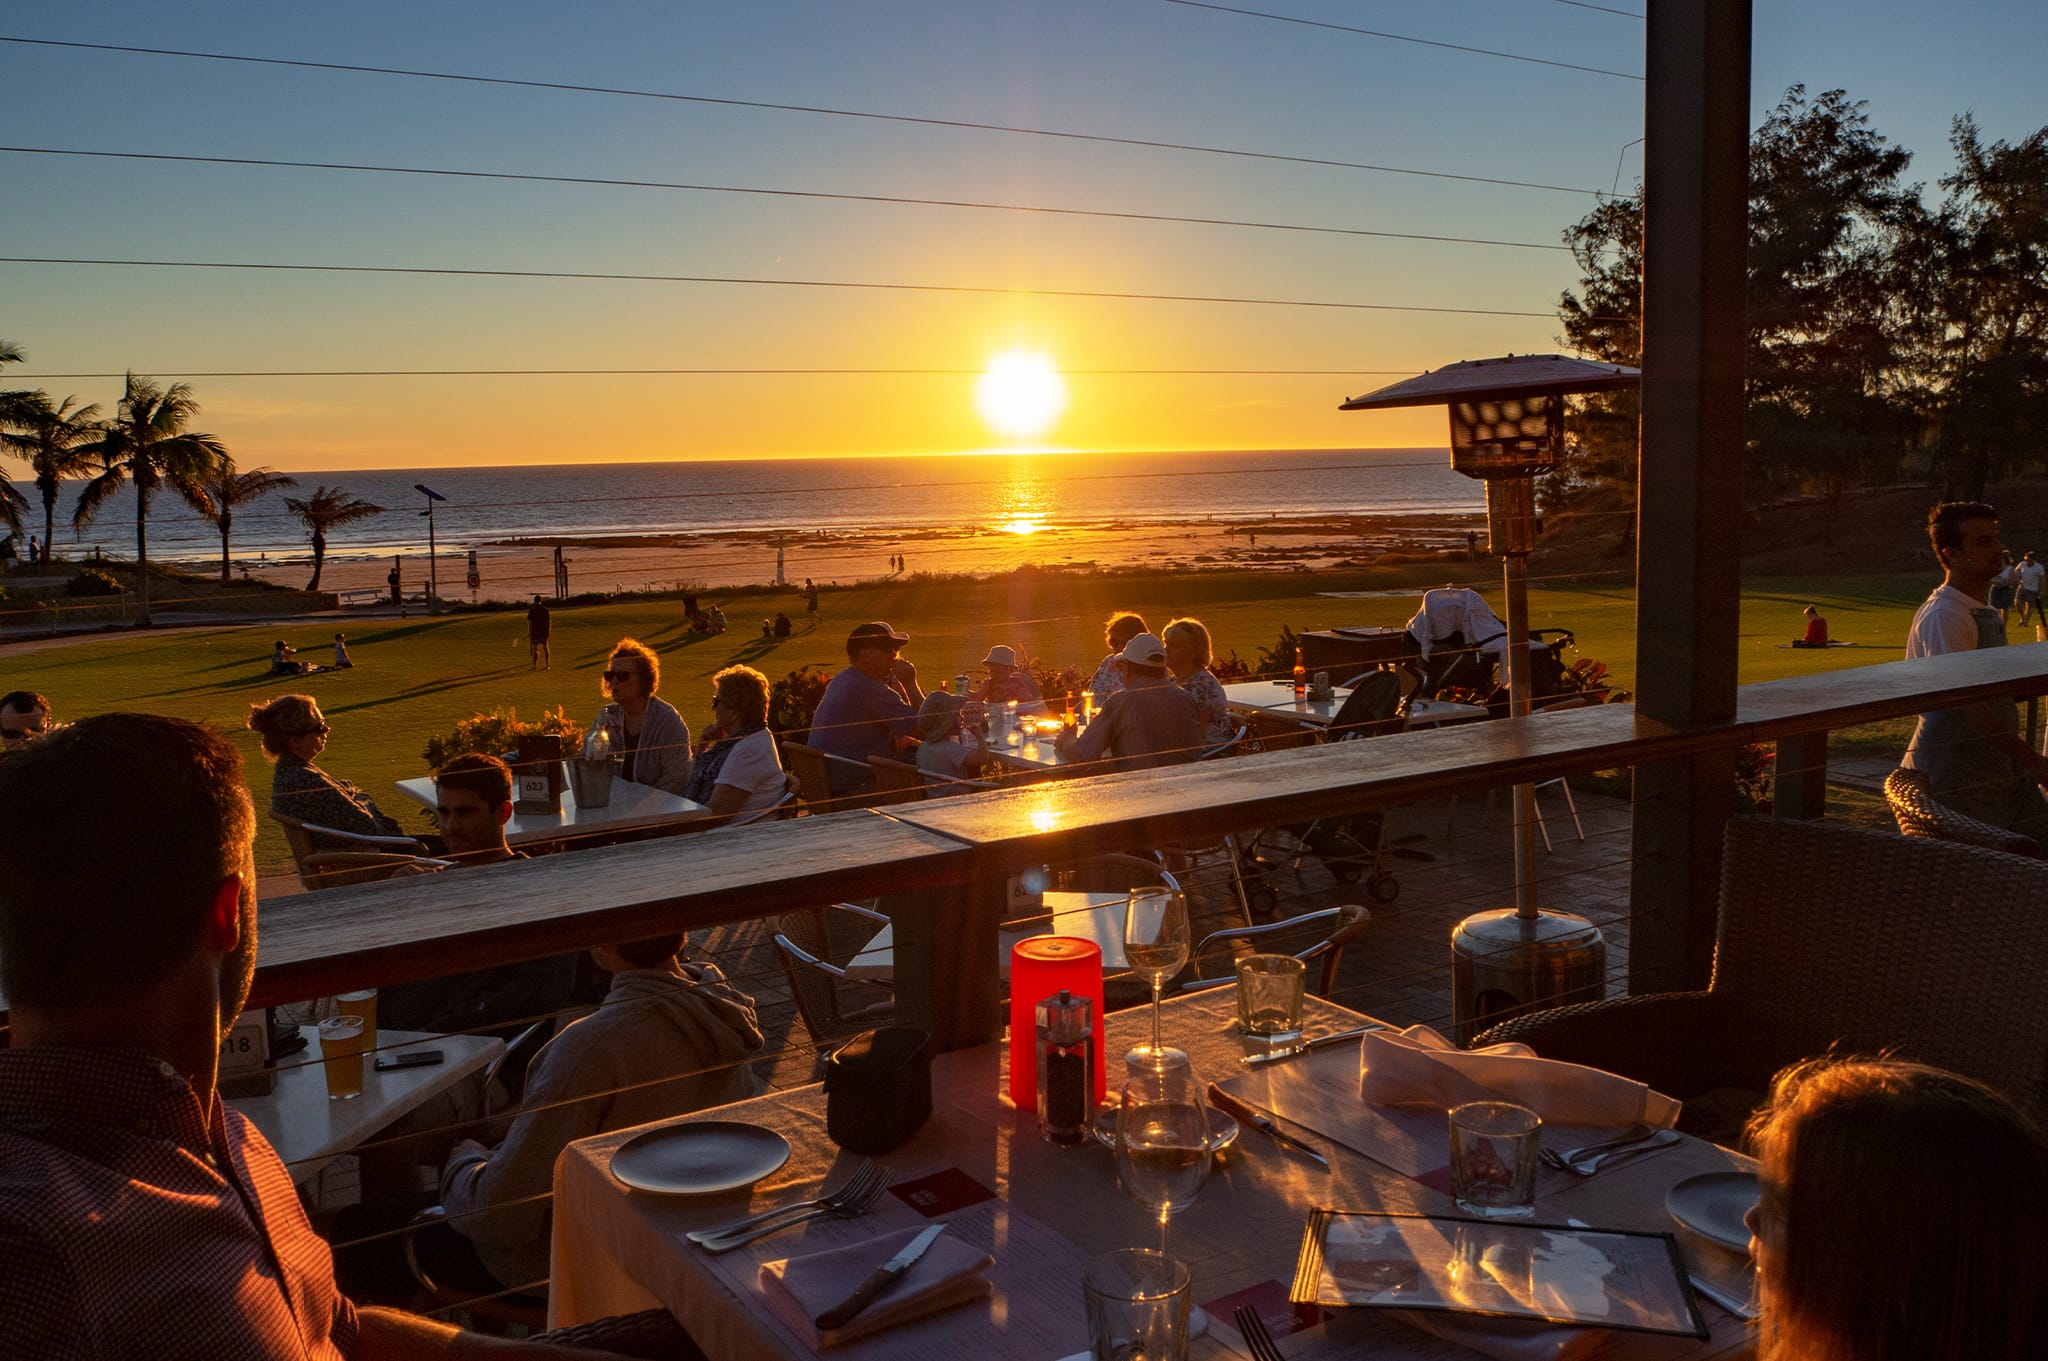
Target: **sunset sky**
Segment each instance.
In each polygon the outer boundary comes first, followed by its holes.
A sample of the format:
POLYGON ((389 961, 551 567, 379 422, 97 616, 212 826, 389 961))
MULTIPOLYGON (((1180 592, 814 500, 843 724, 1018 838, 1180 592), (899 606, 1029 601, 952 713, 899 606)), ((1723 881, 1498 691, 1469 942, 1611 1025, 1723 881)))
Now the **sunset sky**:
MULTIPOLYGON (((1440 445, 1441 413, 1339 414, 1342 398, 1457 358, 1560 348, 1554 302, 1576 273, 1562 250, 687 190, 56 156, 0 152, 0 256, 635 274, 1017 291, 974 293, 748 284, 0 264, 0 333, 30 353, 0 381, 113 404, 119 376, 122 369, 193 381, 209 429, 247 465, 316 469, 964 451, 999 442, 976 406, 976 377, 999 351, 1038 351, 1066 373, 1066 410, 1038 441, 1074 450, 1440 445), (884 369, 950 372, 862 374, 209 377, 230 370, 884 369), (1533 316, 1046 296, 1043 289, 1479 309, 1533 316), (1112 370, 1332 370, 1315 374, 1088 374, 1112 370)), ((740 5, 628 1, 190 5, 50 1, 0 7, 0 36, 363 65, 1044 129, 1530 182, 1529 189, 1323 165, 654 98, 0 42, 8 147, 271 159, 984 202, 1558 245, 1560 231, 1640 171, 1642 27, 1643 0, 1246 1, 1247 9, 1623 73, 1599 74, 1157 0, 756 0, 740 5)), ((1912 175, 1931 184, 1946 169, 1949 118, 1973 108, 1988 138, 2021 138, 2046 119, 2035 62, 2048 47, 2048 7, 2035 0, 1933 6, 1901 0, 1758 0, 1753 103, 1760 115, 1794 80, 1868 100, 1876 129, 1917 153, 1912 175)))

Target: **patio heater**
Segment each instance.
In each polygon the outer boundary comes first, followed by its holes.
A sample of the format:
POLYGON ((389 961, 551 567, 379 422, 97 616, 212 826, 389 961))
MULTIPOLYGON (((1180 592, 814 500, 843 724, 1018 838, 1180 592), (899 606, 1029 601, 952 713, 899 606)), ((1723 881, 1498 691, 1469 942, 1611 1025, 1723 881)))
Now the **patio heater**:
MULTIPOLYGON (((1565 397, 1572 393, 1613 390, 1638 385, 1640 370, 1552 355, 1509 356, 1455 363, 1341 403, 1342 411, 1444 404, 1449 409, 1453 469, 1486 483, 1489 550, 1503 556, 1506 603, 1506 659, 1511 716, 1521 719, 1531 712, 1531 668, 1526 590, 1527 560, 1534 540, 1534 477, 1556 465, 1562 448, 1565 397)), ((1599 930, 1583 917, 1539 906, 1534 857, 1537 812, 1533 784, 1513 789, 1514 908, 1478 913, 1463 920, 1454 932, 1454 1038, 1462 1045, 1499 1019, 1567 1000, 1596 998, 1604 980, 1605 946, 1599 930)))

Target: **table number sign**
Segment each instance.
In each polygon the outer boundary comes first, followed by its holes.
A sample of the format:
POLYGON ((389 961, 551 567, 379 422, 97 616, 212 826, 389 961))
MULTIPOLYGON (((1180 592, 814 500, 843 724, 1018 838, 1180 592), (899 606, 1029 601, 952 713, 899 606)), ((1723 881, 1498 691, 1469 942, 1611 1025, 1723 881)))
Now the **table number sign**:
POLYGON ((267 1009, 253 1009, 242 1012, 220 1043, 218 1085, 224 1095, 231 1097, 266 1095, 274 1089, 276 1080, 271 1048, 271 1012, 267 1009))

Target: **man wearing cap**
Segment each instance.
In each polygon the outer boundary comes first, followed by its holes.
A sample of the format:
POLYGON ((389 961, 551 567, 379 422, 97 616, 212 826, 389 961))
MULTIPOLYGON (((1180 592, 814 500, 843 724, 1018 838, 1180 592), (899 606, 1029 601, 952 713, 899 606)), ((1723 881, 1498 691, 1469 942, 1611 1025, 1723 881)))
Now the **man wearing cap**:
POLYGON ((849 665, 831 679, 812 720, 809 744, 836 758, 829 763, 829 790, 834 796, 859 793, 873 785, 874 774, 868 757, 896 758, 900 747, 914 743, 918 732, 918 710, 925 697, 917 683, 915 667, 897 654, 910 637, 881 620, 856 625, 846 640, 849 665))
POLYGON ((1061 754, 1072 760, 1091 762, 1112 756, 1122 769, 1144 769, 1194 760, 1203 748, 1201 720, 1194 699, 1171 681, 1164 644, 1152 633, 1140 633, 1128 641, 1122 653, 1126 678, 1126 687, 1111 695, 1090 724, 1077 735, 1062 733, 1055 743, 1061 754))
POLYGON ((983 662, 988 677, 976 696, 992 704, 1003 704, 1012 701, 1018 702, 1020 714, 1043 715, 1048 712, 1040 687, 1027 668, 1021 665, 1017 653, 1008 645, 991 646, 983 662))

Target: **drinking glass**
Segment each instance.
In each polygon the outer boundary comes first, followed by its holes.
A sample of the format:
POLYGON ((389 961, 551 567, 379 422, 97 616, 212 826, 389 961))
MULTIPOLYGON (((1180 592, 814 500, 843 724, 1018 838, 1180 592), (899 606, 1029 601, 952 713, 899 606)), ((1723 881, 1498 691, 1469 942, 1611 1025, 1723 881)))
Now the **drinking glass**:
POLYGON ((363 1082, 363 1022, 359 1016, 337 1016, 319 1023, 318 1034, 329 1100, 349 1100, 360 1096, 363 1082))
POLYGON ((1534 1214, 1541 1120, 1534 1111, 1512 1102, 1484 1101, 1460 1105, 1449 1110, 1450 1149, 1454 1200, 1461 1211, 1483 1218, 1527 1217, 1534 1214))
POLYGON ((1304 961, 1296 957, 1282 954, 1252 954, 1236 960, 1237 998, 1240 1031, 1244 1036, 1274 1044, 1291 1043, 1301 1039, 1306 977, 1304 961))
POLYGON ((339 1015, 353 1015, 363 1019, 363 1035, 362 1048, 366 1051, 377 1050, 377 992, 374 988, 338 994, 335 999, 339 1015))
MULTIPOLYGON (((1160 1253, 1166 1253, 1171 1213, 1192 1207, 1209 1172, 1212 1158, 1207 1108, 1202 1085, 1185 1051, 1155 1047, 1137 1049, 1126 1055, 1127 1077, 1118 1114, 1116 1150, 1120 1183, 1128 1195, 1156 1212, 1160 1227, 1160 1253)), ((1205 1333, 1208 1321, 1198 1308, 1189 1317, 1188 1336, 1205 1333)))
POLYGON ((1190 933, 1185 901, 1179 892, 1163 888, 1132 890, 1127 899, 1124 927, 1125 958, 1131 969, 1150 982, 1153 995, 1151 1048, 1155 1051, 1162 1049, 1160 1008, 1163 984, 1186 964, 1190 949, 1190 933))
POLYGON ((1162 1252, 1143 1249, 1120 1249, 1090 1259, 1083 1272, 1084 1298, 1093 1361, 1185 1361, 1190 1333, 1188 1322, 1192 1291, 1192 1277, 1186 1265, 1162 1252))

